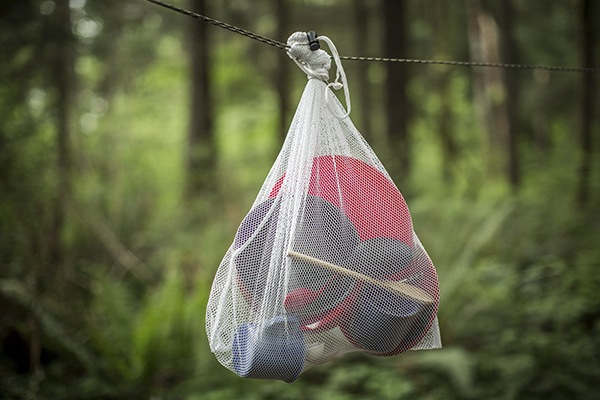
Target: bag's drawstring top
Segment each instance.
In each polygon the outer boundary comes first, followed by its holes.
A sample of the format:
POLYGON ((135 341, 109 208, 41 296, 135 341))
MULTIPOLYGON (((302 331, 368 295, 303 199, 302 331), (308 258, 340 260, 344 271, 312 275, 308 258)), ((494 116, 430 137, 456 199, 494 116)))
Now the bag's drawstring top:
POLYGON ((337 118, 342 119, 347 118, 351 111, 351 107, 350 96, 345 72, 342 66, 339 54, 331 39, 325 36, 318 36, 316 39, 323 41, 327 44, 333 56, 336 66, 336 77, 333 82, 329 82, 329 70, 331 67, 331 59, 328 53, 321 49, 311 50, 307 33, 303 32, 296 32, 289 37, 287 43, 289 47, 287 51, 288 55, 299 67, 303 71, 307 74, 308 79, 317 79, 327 83, 327 87, 336 90, 344 89, 344 93, 347 109, 345 113, 339 114, 331 105, 329 96, 330 91, 326 89, 325 96, 326 102, 329 109, 337 118))

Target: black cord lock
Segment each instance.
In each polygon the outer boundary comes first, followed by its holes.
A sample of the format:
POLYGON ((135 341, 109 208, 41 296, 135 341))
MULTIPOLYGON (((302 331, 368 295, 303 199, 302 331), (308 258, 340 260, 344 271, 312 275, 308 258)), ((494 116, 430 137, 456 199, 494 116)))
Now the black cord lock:
POLYGON ((320 49, 320 44, 318 40, 317 39, 317 35, 315 31, 311 31, 307 32, 307 37, 309 44, 310 49, 313 51, 320 49))

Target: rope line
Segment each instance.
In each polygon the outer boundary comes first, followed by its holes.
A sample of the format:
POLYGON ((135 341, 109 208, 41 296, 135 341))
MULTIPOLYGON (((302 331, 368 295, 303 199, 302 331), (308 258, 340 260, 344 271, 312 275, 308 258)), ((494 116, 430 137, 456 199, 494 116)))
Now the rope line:
POLYGON ((441 60, 406 59, 396 58, 368 57, 346 56, 340 56, 341 60, 360 61, 396 62, 403 63, 439 65, 453 66, 474 67, 503 68, 508 69, 542 70, 562 72, 575 72, 596 73, 600 73, 600 68, 582 67, 572 67, 545 65, 522 64, 502 63, 477 62, 463 61, 441 60))
MULTIPOLYGON (((340 60, 379 62, 392 62, 414 64, 437 65, 472 67, 482 67, 512 69, 535 70, 542 70, 560 72, 569 72, 600 73, 600 68, 586 67, 573 67, 544 65, 482 62, 463 61, 441 60, 408 59, 398 58, 374 57, 347 56, 340 56, 340 60)), ((226 23, 159 0, 145 0, 147 1, 182 14, 230 31, 279 49, 287 50, 290 47, 284 43, 226 23)))
POLYGON ((288 47, 286 44, 237 27, 194 12, 157 0, 147 0, 147 1, 177 12, 203 21, 213 25, 247 37, 280 49, 285 49, 288 47))

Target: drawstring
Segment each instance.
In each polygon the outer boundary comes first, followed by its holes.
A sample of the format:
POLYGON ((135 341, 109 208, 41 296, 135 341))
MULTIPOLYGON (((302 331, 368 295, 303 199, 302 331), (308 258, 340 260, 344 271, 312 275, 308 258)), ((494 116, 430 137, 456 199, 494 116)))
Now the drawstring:
POLYGON ((346 103, 346 112, 340 115, 338 114, 331 108, 329 98, 329 90, 326 90, 325 94, 326 102, 332 114, 341 119, 348 117, 351 111, 351 103, 348 85, 346 75, 341 63, 341 59, 337 50, 331 39, 326 36, 320 36, 316 39, 326 42, 333 56, 336 66, 336 77, 334 82, 328 84, 327 87, 331 87, 335 90, 340 90, 343 86, 346 103), (341 77, 342 83, 339 82, 341 77))
POLYGON ((333 115, 340 119, 348 117, 351 111, 351 104, 349 90, 345 72, 342 66, 340 57, 336 47, 328 37, 324 36, 317 37, 317 39, 326 42, 333 56, 334 61, 336 65, 336 77, 334 81, 329 84, 329 70, 331 66, 331 57, 322 49, 310 50, 307 34, 303 32, 296 32, 289 37, 288 42, 288 54, 300 68, 303 71, 307 74, 308 79, 318 79, 326 83, 325 99, 328 108, 333 115), (339 115, 336 109, 331 105, 330 88, 334 90, 344 89, 344 93, 347 111, 339 115))

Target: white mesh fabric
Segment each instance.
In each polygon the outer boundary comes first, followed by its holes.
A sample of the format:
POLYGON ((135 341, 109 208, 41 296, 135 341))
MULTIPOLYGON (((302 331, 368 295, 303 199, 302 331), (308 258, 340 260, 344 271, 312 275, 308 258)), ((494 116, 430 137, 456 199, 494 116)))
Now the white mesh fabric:
MULTIPOLYGON (((211 349, 221 364, 243 377, 293 381, 307 368, 333 359, 351 351, 363 351, 380 356, 394 355, 412 349, 428 349, 441 347, 437 316, 439 289, 435 268, 413 230, 412 221, 405 201, 376 155, 348 118, 338 118, 346 112, 331 92, 323 80, 321 67, 318 77, 310 75, 311 65, 300 59, 309 78, 281 151, 220 265, 215 276, 207 308, 206 328, 211 349)), ((295 36, 300 42, 305 36, 295 36)))

